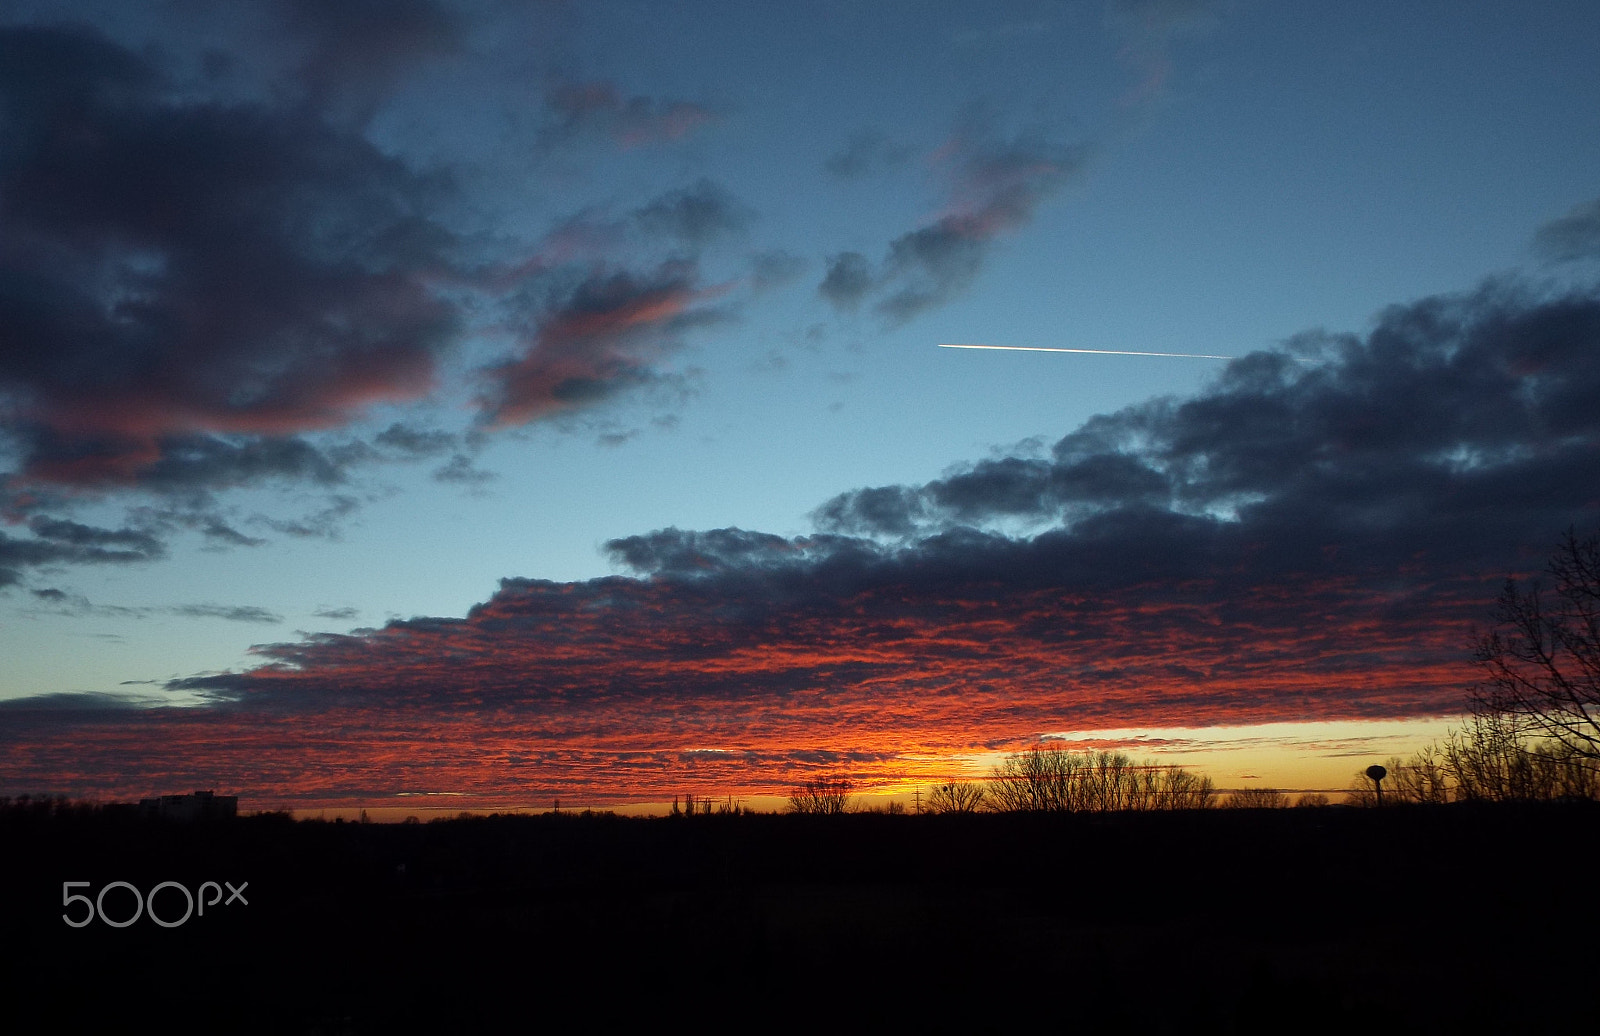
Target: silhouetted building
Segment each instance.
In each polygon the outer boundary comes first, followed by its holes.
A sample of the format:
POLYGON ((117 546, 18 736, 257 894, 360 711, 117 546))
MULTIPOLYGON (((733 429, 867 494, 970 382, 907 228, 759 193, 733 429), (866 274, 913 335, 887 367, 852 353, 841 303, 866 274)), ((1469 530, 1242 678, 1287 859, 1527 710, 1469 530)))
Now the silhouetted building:
POLYGON ((140 800, 139 811, 141 816, 184 822, 233 818, 237 813, 237 796, 220 796, 209 790, 197 791, 190 794, 166 795, 155 798, 148 798, 140 800))

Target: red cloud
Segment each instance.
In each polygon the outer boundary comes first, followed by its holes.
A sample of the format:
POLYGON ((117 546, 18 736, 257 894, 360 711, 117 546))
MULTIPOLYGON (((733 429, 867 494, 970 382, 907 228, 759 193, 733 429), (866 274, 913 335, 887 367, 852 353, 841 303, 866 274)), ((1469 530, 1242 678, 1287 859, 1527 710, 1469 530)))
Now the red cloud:
POLYGON ((1430 582, 1404 611, 1365 580, 1305 577, 1292 582, 1196 586, 1137 581, 1088 593, 1049 586, 1003 591, 991 579, 959 579, 932 586, 909 564, 831 597, 795 569, 761 578, 745 571, 702 578, 610 579, 568 584, 513 580, 465 619, 417 619, 354 635, 264 647, 267 664, 244 674, 190 681, 234 700, 211 708, 119 714, 67 730, 39 727, 10 736, 0 758, 6 788, 46 779, 54 786, 125 796, 209 780, 269 803, 368 802, 405 791, 461 791, 475 805, 660 798, 691 787, 720 795, 774 793, 809 775, 846 771, 864 780, 948 776, 954 755, 1025 745, 1047 730, 1187 726, 1447 714, 1461 707, 1468 633, 1494 591, 1487 582, 1430 582))
POLYGON ((723 288, 697 289, 692 263, 668 262, 649 275, 604 271, 592 273, 541 318, 522 356, 485 371, 491 388, 480 400, 488 425, 498 428, 523 424, 574 406, 596 402, 628 387, 657 380, 662 376, 651 363, 674 346, 677 329, 697 316, 692 307, 722 293, 723 288))

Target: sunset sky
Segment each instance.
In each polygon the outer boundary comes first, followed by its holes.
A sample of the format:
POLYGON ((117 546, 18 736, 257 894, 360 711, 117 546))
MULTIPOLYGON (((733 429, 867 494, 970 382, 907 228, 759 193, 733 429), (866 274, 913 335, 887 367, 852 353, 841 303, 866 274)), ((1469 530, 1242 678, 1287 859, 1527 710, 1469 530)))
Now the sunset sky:
POLYGON ((758 799, 820 774, 901 795, 1041 742, 1113 747, 1210 773, 1220 787, 1343 788, 1355 771, 1443 735, 1476 678, 1469 652, 1505 577, 1536 574, 1565 529, 1600 527, 1600 24, 1592 3, 1301 3, 1180 1, 961 3, 80 2, 11 0, 0 21, 0 791, 112 799, 213 787, 252 807, 500 808, 659 803, 681 793, 758 799), (1232 357, 949 350, 941 342, 1232 357))

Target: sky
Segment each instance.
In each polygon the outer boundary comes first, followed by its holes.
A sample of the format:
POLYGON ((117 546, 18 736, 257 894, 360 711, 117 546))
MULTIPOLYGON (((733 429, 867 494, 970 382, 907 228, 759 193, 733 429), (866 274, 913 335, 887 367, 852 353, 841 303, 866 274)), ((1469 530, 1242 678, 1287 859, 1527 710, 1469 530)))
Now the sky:
POLYGON ((1221 787, 1343 788, 1356 770, 1444 735, 1473 688, 1472 645, 1505 578, 1535 576, 1566 529, 1600 525, 1600 28, 1588 3, 834 3, 62 2, 11 1, 0 13, 0 791, 112 799, 213 787, 254 808, 659 804, 680 793, 757 799, 824 775, 885 795, 969 775, 1036 743, 1111 748, 1209 773, 1221 787), (939 349, 952 342, 1105 351, 1101 354, 939 349))

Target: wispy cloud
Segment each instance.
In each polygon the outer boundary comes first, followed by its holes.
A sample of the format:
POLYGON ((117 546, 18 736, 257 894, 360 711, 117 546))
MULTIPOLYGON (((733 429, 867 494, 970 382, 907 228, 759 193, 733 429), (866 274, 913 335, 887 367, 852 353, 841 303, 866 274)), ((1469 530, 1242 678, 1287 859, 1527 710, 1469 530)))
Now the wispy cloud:
POLYGON ((711 109, 699 104, 682 100, 664 101, 640 95, 624 96, 614 83, 607 81, 561 83, 548 90, 545 100, 553 119, 547 133, 560 140, 593 133, 608 138, 619 147, 630 149, 678 140, 716 121, 718 117, 711 109))
POLYGON ((1548 222, 1537 230, 1534 240, 1534 247, 1548 262, 1561 263, 1600 258, 1600 198, 1575 207, 1563 216, 1548 222))
POLYGON ((32 596, 41 603, 42 608, 61 615, 142 619, 158 615, 168 615, 186 618, 219 619, 227 621, 260 624, 280 624, 284 621, 282 616, 260 606, 201 603, 161 606, 134 606, 94 604, 87 597, 55 588, 44 588, 31 591, 32 596))
POLYGON ((672 381, 672 375, 661 369, 658 362, 674 350, 683 331, 720 318, 707 304, 721 294, 721 289, 700 287, 697 264, 686 260, 670 260, 643 274, 624 270, 592 270, 577 281, 552 290, 548 298, 536 307, 526 331, 527 344, 520 356, 483 371, 487 389, 478 401, 488 428, 518 425, 580 406, 593 405, 626 389, 672 381))
POLYGON ((893 239, 875 270, 867 257, 853 250, 830 257, 818 294, 839 309, 853 310, 872 297, 875 310, 892 324, 903 323, 930 309, 944 305, 967 289, 977 276, 995 240, 1028 224, 1039 205, 1082 169, 1088 155, 1084 149, 1056 145, 1036 135, 1020 134, 1008 140, 996 137, 988 127, 991 117, 975 115, 933 156, 935 170, 946 182, 946 198, 940 211, 924 224, 893 239))

